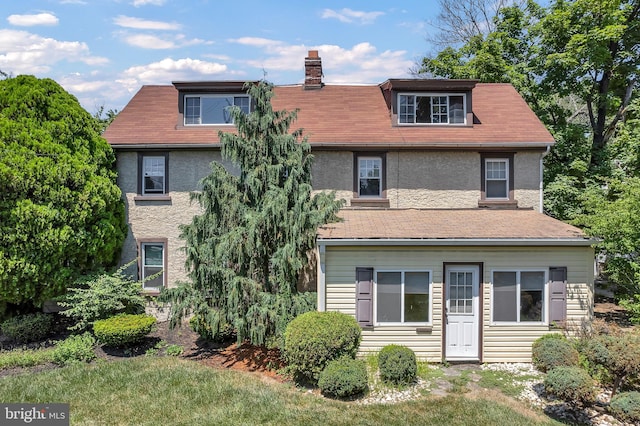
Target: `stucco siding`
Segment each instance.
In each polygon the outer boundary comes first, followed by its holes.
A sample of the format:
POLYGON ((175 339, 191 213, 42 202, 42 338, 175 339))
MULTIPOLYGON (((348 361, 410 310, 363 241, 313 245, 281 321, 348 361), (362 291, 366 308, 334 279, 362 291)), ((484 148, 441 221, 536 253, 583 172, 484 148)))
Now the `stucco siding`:
MULTIPOLYGON (((187 275, 184 268, 185 258, 184 252, 180 248, 184 246, 184 242, 180 237, 179 225, 190 223, 194 215, 202 212, 196 202, 191 203, 189 192, 199 188, 198 182, 210 172, 210 162, 220 160, 220 151, 170 151, 169 156, 169 181, 168 185, 170 200, 154 201, 141 199, 137 193, 138 165, 138 152, 117 152, 118 184, 122 188, 125 204, 127 221, 129 230, 121 255, 121 264, 125 264, 138 257, 138 240, 143 239, 167 239, 167 264, 165 270, 167 286, 174 286, 177 281, 186 279, 187 275)), ((138 272, 132 269, 130 273, 138 272)))
MULTIPOLYGON (((459 151, 388 151, 386 155, 386 168, 383 172, 385 180, 386 195, 390 208, 477 208, 481 190, 481 161, 479 152, 459 151)), ((313 186, 315 191, 326 191, 335 190, 338 198, 344 198, 348 207, 354 195, 354 153, 349 151, 314 151, 315 160, 313 168, 313 186)), ((539 182, 539 171, 541 152, 517 152, 514 158, 514 196, 521 208, 539 209, 540 199, 539 182)))
POLYGON ((531 343, 541 335, 554 331, 548 324, 510 324, 492 323, 492 270, 530 269, 547 271, 550 266, 566 266, 568 270, 567 315, 569 320, 578 323, 588 321, 592 318, 593 294, 593 250, 589 247, 384 247, 342 247, 328 246, 325 250, 325 297, 326 309, 355 315, 355 267, 372 267, 376 270, 430 270, 432 279, 431 330, 427 331, 422 327, 383 326, 379 325, 363 330, 363 339, 360 349, 361 354, 377 351, 387 344, 393 343, 405 345, 413 349, 419 358, 434 361, 441 361, 443 342, 443 267, 445 263, 457 263, 482 264, 481 288, 482 326, 482 361, 487 362, 529 362, 531 358, 531 343))

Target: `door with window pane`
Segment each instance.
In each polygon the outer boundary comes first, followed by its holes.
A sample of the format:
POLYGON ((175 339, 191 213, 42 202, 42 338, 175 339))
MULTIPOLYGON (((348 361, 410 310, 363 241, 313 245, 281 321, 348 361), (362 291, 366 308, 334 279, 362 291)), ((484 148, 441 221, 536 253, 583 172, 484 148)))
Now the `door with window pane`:
POLYGON ((446 270, 445 307, 444 319, 445 323, 445 331, 446 359, 453 360, 466 360, 479 359, 479 266, 448 266, 446 270))

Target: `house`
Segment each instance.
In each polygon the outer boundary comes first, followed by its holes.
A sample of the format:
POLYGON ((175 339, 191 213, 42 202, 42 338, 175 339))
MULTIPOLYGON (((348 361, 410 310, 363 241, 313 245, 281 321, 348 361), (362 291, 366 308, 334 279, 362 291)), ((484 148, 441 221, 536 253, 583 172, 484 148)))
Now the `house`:
MULTIPOLYGON (((325 85, 322 81, 322 66, 316 50, 305 58, 305 84, 274 87, 274 109, 299 110, 296 126, 304 129, 314 152, 313 185, 315 191, 334 190, 347 204, 340 214, 343 221, 320 228, 317 241, 318 310, 338 310, 355 316, 363 329, 362 352, 374 351, 391 342, 411 347, 420 358, 435 361, 525 362, 531 360, 531 342, 545 333, 563 326, 578 327, 590 321, 593 313, 593 243, 578 229, 542 214, 543 159, 555 140, 510 84, 485 84, 472 80, 391 79, 377 85, 325 85)), ((130 230, 123 252, 122 262, 140 256, 139 273, 141 279, 163 270, 161 275, 143 285, 150 294, 186 278, 178 224, 188 223, 199 208, 189 202, 189 191, 196 190, 199 180, 209 172, 209 162, 221 161, 218 130, 234 131, 225 107, 234 104, 249 112, 252 104, 238 81, 175 82, 171 85, 142 87, 105 132, 105 137, 116 151, 120 186, 125 197, 130 230)))

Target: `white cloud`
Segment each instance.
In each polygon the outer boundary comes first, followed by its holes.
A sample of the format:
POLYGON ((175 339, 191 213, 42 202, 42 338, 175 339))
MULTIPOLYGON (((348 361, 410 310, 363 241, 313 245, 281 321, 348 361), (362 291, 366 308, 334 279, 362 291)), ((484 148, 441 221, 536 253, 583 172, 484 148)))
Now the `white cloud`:
POLYGON ((84 5, 88 4, 84 1, 82 0, 61 0, 60 3, 61 4, 77 4, 84 5))
POLYGON ((18 26, 37 26, 41 25, 46 26, 50 26, 57 25, 59 22, 58 18, 54 15, 50 13, 38 13, 40 14, 11 15, 6 19, 11 25, 18 26))
POLYGON ((134 0, 131 4, 135 7, 139 7, 147 5, 152 5, 161 6, 167 1, 165 0, 134 0))
POLYGON ((173 31, 181 29, 181 25, 177 23, 164 22, 160 21, 154 21, 120 15, 113 19, 115 24, 121 27, 136 29, 151 30, 160 30, 173 31))
POLYGON ((344 8, 338 11, 331 9, 324 9, 321 15, 321 18, 328 19, 337 19, 344 23, 358 23, 363 25, 372 23, 380 16, 384 15, 384 12, 371 12, 355 11, 348 8, 344 8))
POLYGON ((168 57, 163 60, 145 65, 131 67, 125 70, 116 81, 129 90, 137 90, 142 84, 168 84, 172 81, 207 80, 217 80, 230 77, 232 75, 238 75, 241 73, 229 71, 226 65, 215 62, 210 62, 196 59, 186 58, 175 60, 168 57))
POLYGON ((172 49, 201 44, 212 44, 201 39, 188 39, 182 34, 167 36, 163 37, 149 34, 125 34, 120 37, 129 45, 141 48, 158 50, 167 49, 172 49))
POLYGON ((407 52, 403 50, 378 52, 375 46, 366 42, 360 43, 348 48, 335 45, 318 45, 314 46, 298 45, 288 45, 271 39, 270 43, 259 43, 253 44, 262 50, 264 58, 247 60, 246 64, 259 69, 264 69, 269 75, 291 71, 300 71, 297 81, 281 82, 285 83, 301 83, 305 78, 302 70, 304 57, 306 57, 309 50, 318 50, 323 63, 324 82, 329 83, 342 83, 353 84, 378 83, 392 77, 409 77, 408 70, 414 65, 414 61, 406 58, 407 52))
POLYGON ((85 42, 71 41, 61 41, 44 37, 24 31, 20 31, 5 29, 0 29, 0 61, 3 71, 16 75, 25 73, 32 74, 48 73, 57 62, 66 61, 84 63, 90 65, 102 65, 108 62, 108 59, 91 55, 88 47, 85 42))
POLYGON ((244 45, 252 46, 257 47, 271 47, 283 45, 283 42, 264 38, 254 37, 242 37, 235 39, 229 39, 228 41, 244 45))

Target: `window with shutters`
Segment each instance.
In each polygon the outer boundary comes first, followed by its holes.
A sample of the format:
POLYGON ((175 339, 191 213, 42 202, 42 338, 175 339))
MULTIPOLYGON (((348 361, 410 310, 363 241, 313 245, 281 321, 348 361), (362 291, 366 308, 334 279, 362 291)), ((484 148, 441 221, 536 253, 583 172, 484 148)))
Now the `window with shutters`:
POLYGON ((521 323, 544 323, 546 312, 546 270, 497 270, 492 272, 492 322, 521 323))
POLYGON ((423 325, 431 324, 431 271, 377 271, 375 274, 374 287, 375 324, 383 325, 418 324, 423 325))

